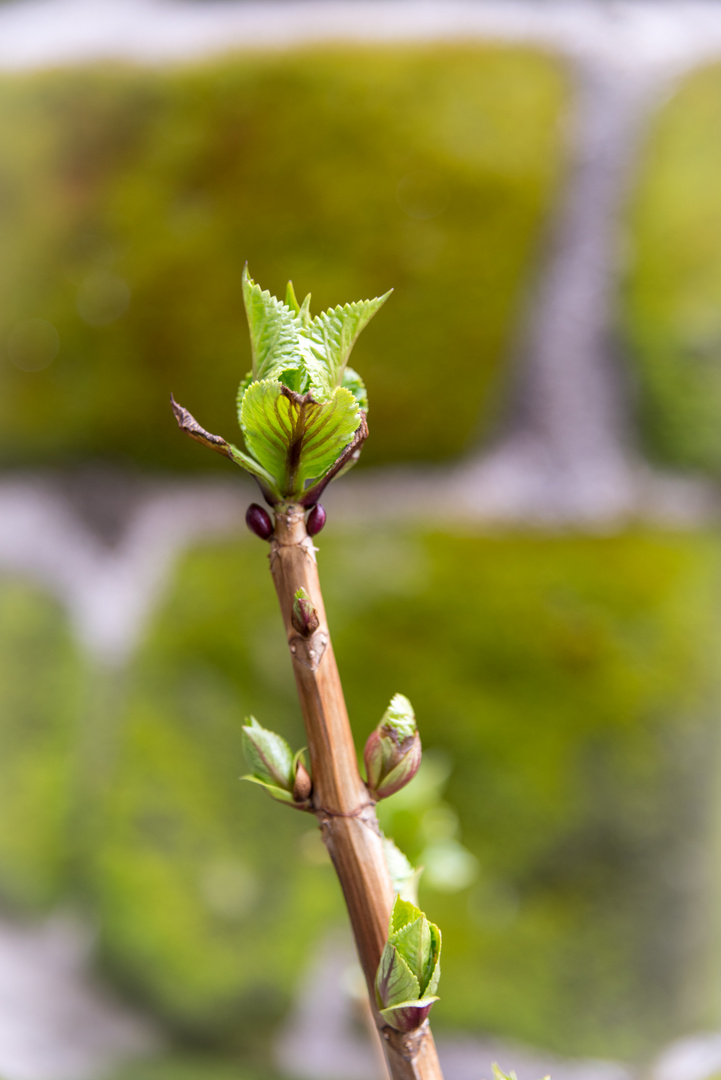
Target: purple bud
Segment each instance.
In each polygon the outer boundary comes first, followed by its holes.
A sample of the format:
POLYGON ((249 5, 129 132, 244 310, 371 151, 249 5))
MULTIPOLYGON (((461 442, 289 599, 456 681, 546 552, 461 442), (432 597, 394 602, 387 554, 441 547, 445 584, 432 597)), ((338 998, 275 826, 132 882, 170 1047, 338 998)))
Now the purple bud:
POLYGON ((245 520, 249 529, 259 537, 264 540, 268 540, 273 532, 273 526, 269 515, 266 510, 257 504, 253 503, 248 507, 245 520))
POLYGON ((307 530, 309 535, 313 536, 319 533, 323 528, 326 522, 326 513, 321 504, 316 504, 311 510, 308 516, 307 523, 307 530))

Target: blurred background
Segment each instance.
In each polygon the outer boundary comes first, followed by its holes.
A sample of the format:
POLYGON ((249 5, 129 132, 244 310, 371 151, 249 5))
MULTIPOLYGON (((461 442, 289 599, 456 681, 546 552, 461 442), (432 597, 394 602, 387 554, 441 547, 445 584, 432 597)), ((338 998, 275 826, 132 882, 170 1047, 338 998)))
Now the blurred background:
POLYGON ((5 1080, 368 1080, 382 1077, 366 1035, 341 897, 313 824, 242 784, 241 724, 248 712, 301 746, 302 727, 264 548, 242 525, 254 488, 232 465, 180 436, 168 406, 170 390, 209 429, 237 441, 234 392, 251 363, 240 286, 242 267, 277 294, 292 276, 299 297, 312 290, 314 310, 396 290, 353 352, 370 394, 370 436, 358 469, 328 493, 318 563, 359 751, 396 690, 414 702, 426 752, 420 778, 382 806, 384 827, 414 862, 425 864, 421 904, 444 931, 442 997, 432 1016, 448 1080, 482 1080, 494 1059, 534 1080, 710 1080, 721 1075, 720 521, 721 401, 721 7, 693 0, 348 0, 6 0, 0 7, 0 1072, 5 1080))

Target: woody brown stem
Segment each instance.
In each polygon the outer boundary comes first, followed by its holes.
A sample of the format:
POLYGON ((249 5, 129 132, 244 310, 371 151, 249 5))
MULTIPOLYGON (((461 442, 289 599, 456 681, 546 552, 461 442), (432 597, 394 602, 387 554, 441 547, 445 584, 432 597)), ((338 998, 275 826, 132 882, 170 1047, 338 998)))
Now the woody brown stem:
POLYGON ((313 543, 305 528, 304 508, 297 504, 277 506, 275 530, 271 540, 270 565, 286 630, 308 744, 313 782, 313 807, 341 885, 367 986, 371 1008, 381 1036, 392 1080, 443 1080, 431 1032, 427 1024, 410 1037, 384 1025, 376 1007, 374 981, 387 936, 393 892, 385 861, 375 809, 359 773, 354 743, 326 620, 313 543), (301 636, 293 624, 293 599, 298 588, 304 588, 318 615, 318 627, 309 636, 301 636))

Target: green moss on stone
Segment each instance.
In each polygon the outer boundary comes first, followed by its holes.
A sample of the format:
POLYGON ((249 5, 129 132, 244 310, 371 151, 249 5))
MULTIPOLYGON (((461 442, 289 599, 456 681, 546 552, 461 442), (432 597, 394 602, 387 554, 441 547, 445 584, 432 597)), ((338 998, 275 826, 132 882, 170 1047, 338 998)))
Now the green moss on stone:
POLYGON ((717 136, 721 119, 721 67, 717 64, 698 71, 686 79, 654 119, 631 209, 631 263, 626 284, 625 323, 638 381, 638 406, 643 435, 649 452, 661 462, 678 467, 704 470, 718 476, 721 472, 721 213, 718 189, 721 170, 721 143, 717 136))
POLYGON ((78 721, 84 674, 65 619, 57 604, 34 587, 6 579, 0 580, 0 787, 3 808, 0 817, 0 900, 13 907, 34 912, 45 910, 67 890, 69 866, 68 833, 73 804, 73 787, 77 779, 74 758, 78 744, 78 721))
POLYGON ((0 462, 73 462, 89 455, 175 469, 228 467, 179 438, 167 404, 170 390, 211 429, 237 438, 234 399, 238 381, 251 364, 239 278, 246 258, 256 279, 280 295, 290 274, 300 295, 312 288, 316 309, 395 288, 393 300, 359 343, 356 360, 370 391, 373 438, 363 456, 369 461, 447 458, 487 431, 502 366, 559 164, 558 120, 566 94, 561 68, 547 56, 518 48, 436 47, 418 48, 341 48, 237 57, 212 65, 161 72, 115 67, 4 77, 0 81, 0 123, 3 133, 0 197, 0 462))

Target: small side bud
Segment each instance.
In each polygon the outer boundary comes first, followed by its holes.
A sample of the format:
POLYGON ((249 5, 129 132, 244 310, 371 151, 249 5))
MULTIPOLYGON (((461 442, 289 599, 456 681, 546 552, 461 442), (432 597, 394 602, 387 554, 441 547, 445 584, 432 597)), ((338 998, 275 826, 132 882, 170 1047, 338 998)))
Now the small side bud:
POLYGON ((245 523, 251 531, 262 540, 269 540, 273 533, 273 526, 268 511, 259 506, 257 502, 251 502, 245 513, 245 523))
POLYGON ((301 587, 295 593, 291 619, 294 629, 303 637, 308 637, 319 628, 320 622, 318 614, 312 602, 305 589, 301 587))
POLYGON ((421 761, 422 749, 412 706, 405 696, 396 693, 379 725, 369 737, 364 750, 364 756, 369 792, 376 800, 390 796, 410 782, 417 773, 421 761))
POLYGON ((307 803, 310 798, 312 790, 312 782, 309 773, 300 759, 297 763, 296 772, 293 790, 293 798, 296 803, 307 803))
POLYGON ((306 525, 309 536, 317 535, 323 528, 326 522, 326 512, 321 504, 316 504, 311 510, 308 516, 306 525))
POLYGON ((266 510, 257 504, 253 503, 248 508, 245 519, 248 529, 264 540, 268 540, 273 532, 273 526, 269 515, 266 510))

